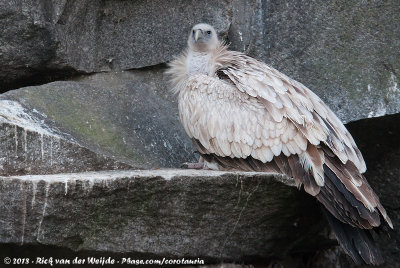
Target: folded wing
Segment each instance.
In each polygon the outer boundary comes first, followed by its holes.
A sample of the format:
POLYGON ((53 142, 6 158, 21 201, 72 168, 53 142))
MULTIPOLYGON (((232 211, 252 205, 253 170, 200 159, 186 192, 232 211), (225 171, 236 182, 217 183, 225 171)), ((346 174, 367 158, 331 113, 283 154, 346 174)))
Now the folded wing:
POLYGON ((364 160, 351 135, 332 111, 312 92, 304 86, 263 63, 237 52, 232 52, 230 65, 224 66, 216 72, 218 76, 196 75, 189 77, 184 84, 177 85, 186 89, 179 91, 181 101, 179 105, 181 120, 187 132, 205 158, 211 159, 227 169, 262 170, 278 171, 293 177, 298 186, 303 184, 305 191, 314 196, 339 220, 359 228, 370 229, 380 225, 380 213, 390 226, 393 226, 379 200, 362 174, 366 169, 364 160))

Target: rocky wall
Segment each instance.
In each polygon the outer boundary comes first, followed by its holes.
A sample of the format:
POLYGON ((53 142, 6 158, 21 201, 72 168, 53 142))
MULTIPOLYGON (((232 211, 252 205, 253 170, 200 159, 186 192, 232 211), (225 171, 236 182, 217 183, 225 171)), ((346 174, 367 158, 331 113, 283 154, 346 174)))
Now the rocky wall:
POLYGON ((280 263, 289 267, 313 262, 316 267, 329 261, 333 266, 347 266, 351 263, 334 247, 323 226, 325 222, 312 201, 285 181, 273 175, 262 177, 249 175, 197 173, 193 175, 180 171, 171 179, 170 172, 159 168, 178 168, 183 162, 196 160, 194 150, 178 120, 176 98, 168 90, 168 81, 164 74, 166 64, 184 49, 189 29, 196 23, 206 22, 215 26, 221 39, 225 39, 232 49, 242 51, 267 63, 304 84, 320 96, 347 125, 364 155, 368 168, 366 176, 380 197, 395 225, 395 231, 384 231, 380 241, 389 268, 398 263, 400 237, 396 227, 400 221, 398 213, 399 187, 400 93, 399 84, 400 62, 400 7, 398 1, 277 1, 273 0, 179 1, 140 0, 136 1, 6 0, 0 2, 0 93, 0 205, 6 213, 0 214, 0 251, 9 254, 40 252, 41 246, 57 254, 61 252, 90 252, 94 254, 120 254, 131 253, 137 256, 203 256, 213 263, 224 261, 255 263, 280 263), (91 213, 82 225, 73 224, 86 209, 91 213), (310 232, 303 231, 304 226, 292 227, 299 222, 310 225, 310 232), (137 201, 140 192, 150 203, 137 201), (233 239, 221 246, 224 235, 233 239), (174 242, 178 237, 186 240, 181 244, 174 242), (64 218, 64 212, 71 212, 71 218, 64 218), (156 242, 161 237, 171 243, 156 242), (311 205, 317 211, 310 211, 305 205, 311 205), (128 189, 132 182, 138 189, 128 189), (162 212, 154 208, 163 204, 162 212), (61 233, 56 229, 64 222, 61 233), (245 239, 245 233, 256 240, 245 239), (187 220, 174 219, 183 215, 187 220), (283 210, 282 204, 292 204, 283 210), (133 241, 144 241, 132 246, 133 241), (139 230, 148 230, 138 236, 139 230))

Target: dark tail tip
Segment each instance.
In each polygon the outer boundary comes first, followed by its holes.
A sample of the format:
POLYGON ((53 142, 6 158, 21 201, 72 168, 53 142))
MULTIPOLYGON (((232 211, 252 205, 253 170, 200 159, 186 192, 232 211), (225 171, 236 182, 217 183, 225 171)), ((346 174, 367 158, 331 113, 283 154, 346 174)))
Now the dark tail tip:
POLYGON ((323 209, 327 217, 328 221, 334 232, 336 236, 338 241, 347 254, 352 258, 357 265, 367 264, 370 265, 379 265, 385 263, 380 250, 373 239, 370 230, 356 228, 342 222, 337 219, 325 209, 323 209))

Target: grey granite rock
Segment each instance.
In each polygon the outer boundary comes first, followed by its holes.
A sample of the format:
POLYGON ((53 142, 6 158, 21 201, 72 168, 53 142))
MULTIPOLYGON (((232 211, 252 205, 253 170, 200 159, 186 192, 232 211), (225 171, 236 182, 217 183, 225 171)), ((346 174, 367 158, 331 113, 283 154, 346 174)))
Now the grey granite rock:
POLYGON ((159 0, 148 1, 93 1, 87 0, 77 1, 67 0, 61 1, 27 0, 25 1, 1 1, 0 6, 0 24, 5 26, 0 28, 0 91, 16 86, 27 85, 26 81, 35 82, 48 81, 52 79, 77 73, 88 73, 115 70, 124 70, 154 65, 168 61, 182 50, 186 44, 186 37, 192 25, 200 21, 206 21, 214 25, 222 32, 226 32, 229 26, 229 3, 220 1, 188 1, 176 0, 167 2, 159 0))
POLYGON ((188 1, 176 0, 167 2, 160 0, 148 1, 66 1, 60 8, 60 13, 56 21, 57 37, 60 43, 58 54, 65 53, 64 57, 73 68, 87 72, 106 70, 123 70, 148 66, 171 60, 173 56, 180 52, 186 44, 186 37, 192 25, 200 21, 207 21, 213 24, 220 30, 226 31, 229 26, 229 5, 223 1, 188 1))
POLYGON ((400 173, 400 114, 397 114, 378 118, 366 119, 351 123, 348 126, 365 158, 367 165, 367 171, 365 175, 373 188, 380 198, 393 222, 394 229, 385 228, 383 232, 379 233, 379 237, 378 242, 383 252, 386 263, 383 267, 397 267, 400 262, 400 257, 398 253, 400 249, 400 185, 399 181, 400 173))
POLYGON ((34 76, 41 70, 49 70, 48 64, 55 55, 56 45, 52 31, 52 28, 47 25, 45 21, 40 19, 44 12, 37 12, 44 1, 33 1, 27 6, 25 1, 0 1, 0 54, 0 92, 15 85, 26 85, 21 79, 34 76))
MULTIPOLYGON (((400 112, 399 68, 400 54, 400 7, 395 0, 381 2, 355 1, 237 1, 88 1, 8 0, 0 2, 0 42, 0 92, 13 88, 63 79, 67 80, 11 91, 0 96, 0 176, 0 186, 0 244, 0 258, 6 257, 4 252, 41 251, 58 247, 81 252, 116 253, 130 252, 137 256, 193 256, 200 254, 213 262, 246 260, 274 257, 282 258, 287 267, 289 258, 315 253, 318 248, 331 248, 321 225, 321 217, 313 201, 292 187, 281 183, 282 177, 257 175, 252 179, 249 174, 172 171, 123 171, 82 173, 78 172, 111 169, 177 167, 183 162, 195 160, 192 146, 178 121, 176 99, 167 91, 167 82, 162 73, 165 69, 164 64, 185 47, 187 32, 194 23, 207 22, 214 25, 222 38, 227 37, 232 47, 262 60, 306 85, 315 92, 346 122, 370 118, 349 124, 350 130, 360 147, 368 166, 367 178, 380 197, 395 225, 395 231, 389 231, 389 242, 384 233, 378 238, 389 267, 397 266, 400 236, 397 229, 399 222, 398 182, 399 144, 398 115, 388 116, 400 112), (71 174, 42 175, 61 172, 76 172, 71 174), (35 177, 15 175, 39 174, 35 177)), ((337 248, 325 251, 319 263, 325 264, 328 259, 344 268, 351 265, 337 248)))
POLYGON ((0 91, 12 87, 53 80, 73 74, 115 70, 124 70, 154 65, 168 61, 185 47, 187 32, 193 24, 203 21, 214 25, 222 37, 228 35, 232 48, 243 51, 262 60, 303 83, 314 91, 338 113, 340 118, 347 122, 363 118, 396 113, 400 111, 399 69, 400 41, 399 17, 400 7, 395 0, 378 3, 333 0, 328 2, 321 1, 304 3, 297 1, 177 1, 170 2, 160 1, 56 1, 2 1, 0 11, 1 24, 5 26, 0 33, 0 91))
POLYGON ((135 167, 102 154, 96 153, 80 144, 69 135, 63 133, 56 128, 52 128, 44 124, 45 116, 34 109, 29 112, 25 109, 16 101, 0 100, 0 175, 6 176, 28 174, 51 174, 65 172, 78 172, 109 169, 125 169, 135 167))
POLYGON ((113 253, 127 253, 131 258, 145 253, 149 256, 166 257, 182 256, 217 261, 237 261, 259 257, 285 257, 294 252, 313 250, 328 241, 319 235, 325 224, 321 219, 315 202, 292 185, 292 181, 281 175, 260 173, 232 173, 209 171, 164 170, 146 170, 142 171, 114 171, 45 175, 0 177, 0 208, 8 213, 0 214, 0 236, 3 243, 10 243, 58 246, 80 251, 89 250, 113 253))
MULTIPOLYGON (((156 68, 150 70, 97 74, 88 77, 84 76, 74 81, 56 82, 36 87, 29 87, 8 92, 0 97, 4 104, 9 100, 16 102, 25 107, 24 113, 28 116, 35 114, 43 118, 36 124, 51 129, 57 129, 71 138, 79 145, 97 154, 137 168, 178 167, 184 162, 191 161, 196 161, 193 147, 178 119, 177 105, 173 96, 167 91, 162 71, 156 68)), ((18 154, 20 160, 25 159, 24 153, 21 149, 24 143, 23 129, 15 129, 10 125, 3 128, 9 144, 3 142, 0 146, 9 146, 0 151, 10 154, 14 154, 14 135, 18 136, 18 154)), ((27 142, 36 152, 36 157, 41 158, 40 153, 44 145, 45 158, 49 158, 50 147, 57 148, 62 145, 45 137, 42 144, 40 135, 35 139, 36 143, 27 142)), ((84 155, 76 159, 72 158, 64 161, 79 163, 78 159, 86 159, 84 155)), ((26 162, 21 161, 21 165, 35 165, 35 161, 26 162)), ((4 112, 7 117, 7 108, 4 112)), ((50 172, 51 166, 47 168, 50 172)), ((93 166, 90 170, 95 170, 93 166)))
POLYGON ((303 83, 318 95, 346 122, 365 118, 376 117, 400 112, 400 26, 400 6, 397 0, 372 2, 368 1, 344 1, 340 0, 322 1, 282 1, 269 0, 265 1, 234 1, 236 5, 229 37, 232 41, 232 47, 245 52, 264 61, 293 78, 303 83))
POLYGON ((5 26, 0 33, 0 90, 12 87, 53 80, 73 74, 128 69, 150 66, 169 61, 185 47, 187 33, 193 24, 204 21, 214 25, 222 37, 228 35, 232 48, 243 51, 270 64, 290 76, 300 81, 317 93, 346 122, 364 118, 396 113, 400 111, 399 69, 400 41, 400 20, 398 15, 400 8, 396 0, 377 3, 333 0, 328 2, 322 1, 304 3, 299 1, 177 1, 99 1, 28 1, 2 1, 0 11, 1 24, 5 26))

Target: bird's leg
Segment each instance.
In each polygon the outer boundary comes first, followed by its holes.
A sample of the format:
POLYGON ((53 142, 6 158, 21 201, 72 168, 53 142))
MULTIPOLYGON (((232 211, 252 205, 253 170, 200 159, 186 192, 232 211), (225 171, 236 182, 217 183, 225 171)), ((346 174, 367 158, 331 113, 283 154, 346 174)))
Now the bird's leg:
POLYGON ((196 162, 198 163, 186 163, 188 162, 184 163, 180 166, 183 168, 190 169, 204 169, 204 163, 196 162))
POLYGON ((196 163, 189 163, 187 162, 182 164, 181 167, 182 168, 191 169, 195 169, 212 170, 218 170, 218 168, 216 169, 213 167, 215 166, 205 161, 203 157, 200 156, 199 161, 196 163))
POLYGON ((204 158, 200 156, 199 159, 200 160, 196 163, 194 163, 186 162, 181 165, 181 168, 192 169, 204 169, 205 165, 205 163, 204 158))

